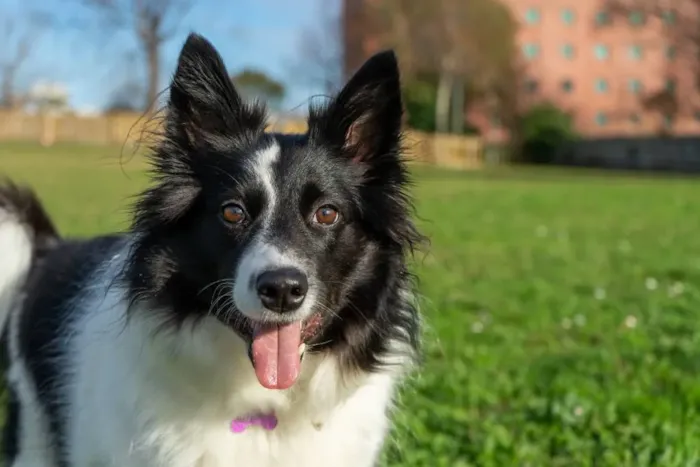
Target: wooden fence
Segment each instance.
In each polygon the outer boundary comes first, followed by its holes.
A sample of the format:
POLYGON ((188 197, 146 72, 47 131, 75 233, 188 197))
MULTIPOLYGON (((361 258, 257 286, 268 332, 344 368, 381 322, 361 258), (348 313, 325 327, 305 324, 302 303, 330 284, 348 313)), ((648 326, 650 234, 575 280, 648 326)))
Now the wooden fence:
MULTIPOLYGON (((133 113, 125 113, 91 116, 82 116, 66 114, 53 115, 47 114, 29 114, 21 112, 0 111, 0 141, 35 141, 47 146, 57 143, 122 144, 130 142, 135 143, 149 137, 157 127, 158 123, 133 113)), ((450 168, 467 170, 480 168, 483 164, 483 146, 480 138, 455 135, 427 134, 414 131, 408 131, 406 142, 410 157, 416 162, 450 168)), ((306 131, 306 122, 298 119, 276 119, 272 118, 269 130, 289 133, 306 131)))

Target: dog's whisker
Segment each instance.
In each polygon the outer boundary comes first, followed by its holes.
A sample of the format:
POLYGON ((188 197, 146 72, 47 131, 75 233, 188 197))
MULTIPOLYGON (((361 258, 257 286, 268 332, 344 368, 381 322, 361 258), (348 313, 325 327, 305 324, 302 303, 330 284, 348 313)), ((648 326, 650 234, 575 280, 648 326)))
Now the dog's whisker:
MULTIPOLYGON (((369 59, 327 106, 311 106, 303 133, 277 134, 264 105, 246 101, 215 48, 202 37, 191 33, 180 52, 164 109, 148 112, 154 138, 149 156, 152 184, 135 197, 129 230, 97 237, 66 240, 59 235, 37 196, 8 182, 0 182, 0 320, 7 319, 4 371, 10 375, 6 411, 23 423, 8 422, 8 439, 17 459, 4 459, 8 463, 54 465, 62 460, 103 465, 190 465, 218 461, 233 465, 275 465, 361 467, 376 465, 387 434, 387 415, 400 375, 377 366, 405 350, 417 351, 419 321, 416 307, 402 298, 413 289, 408 258, 421 238, 414 225, 402 139, 402 94, 397 58, 389 51, 369 59), (317 353, 304 361, 305 350, 317 353)), ((99 199, 80 199, 88 213, 102 207, 99 199)))
POLYGON ((226 285, 227 284, 233 285, 233 279, 229 278, 225 278, 213 281, 202 288, 198 291, 198 295, 202 293, 208 289, 209 288, 216 285, 218 286, 222 284, 226 285))

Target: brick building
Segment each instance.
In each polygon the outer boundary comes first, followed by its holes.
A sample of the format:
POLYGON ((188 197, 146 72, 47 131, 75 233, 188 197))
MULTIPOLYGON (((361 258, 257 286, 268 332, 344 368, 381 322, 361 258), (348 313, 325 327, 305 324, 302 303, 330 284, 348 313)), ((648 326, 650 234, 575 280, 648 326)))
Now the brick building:
MULTIPOLYGON (((590 137, 629 136, 645 136, 663 133, 679 135, 700 135, 700 94, 698 84, 700 54, 697 45, 687 42, 685 28, 700 29, 695 20, 699 17, 696 0, 658 0, 658 14, 648 15, 638 10, 613 13, 606 8, 607 0, 500 0, 510 7, 520 26, 517 36, 518 47, 526 72, 522 85, 523 102, 527 104, 549 101, 570 112, 579 131, 590 137)), ((369 23, 367 18, 358 20, 366 11, 363 3, 370 0, 345 0, 346 26, 346 70, 352 70, 368 55, 375 51, 378 45, 361 25, 369 23)), ((483 118, 476 123, 487 134, 498 133, 497 118, 483 118)))

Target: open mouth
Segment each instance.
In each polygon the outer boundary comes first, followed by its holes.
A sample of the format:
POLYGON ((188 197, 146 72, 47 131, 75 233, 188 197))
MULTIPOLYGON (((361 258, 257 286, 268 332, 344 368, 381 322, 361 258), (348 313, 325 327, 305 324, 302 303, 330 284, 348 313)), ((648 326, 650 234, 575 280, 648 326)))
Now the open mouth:
POLYGON ((317 334, 322 322, 321 314, 317 313, 306 320, 287 323, 259 322, 252 322, 252 336, 249 355, 259 382, 263 387, 270 389, 289 389, 296 381, 300 373, 301 361, 307 342, 317 334))

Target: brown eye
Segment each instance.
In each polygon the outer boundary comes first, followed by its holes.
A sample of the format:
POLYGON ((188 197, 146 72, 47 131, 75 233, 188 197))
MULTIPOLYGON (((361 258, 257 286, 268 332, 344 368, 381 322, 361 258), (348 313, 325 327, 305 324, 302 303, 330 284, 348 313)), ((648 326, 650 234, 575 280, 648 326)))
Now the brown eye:
POLYGON ((327 205, 323 206, 316 211, 314 219, 318 223, 325 226, 329 226, 335 224, 339 217, 339 213, 333 206, 327 205))
POLYGON ((230 224, 237 224, 241 222, 245 219, 245 214, 243 210, 239 205, 231 203, 232 204, 227 204, 222 207, 222 217, 224 221, 230 224))

